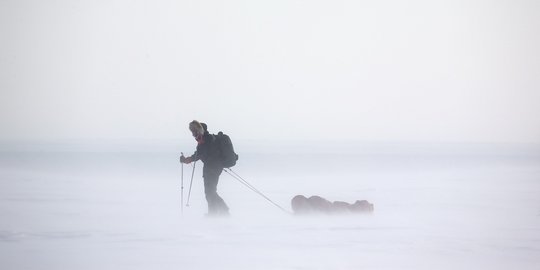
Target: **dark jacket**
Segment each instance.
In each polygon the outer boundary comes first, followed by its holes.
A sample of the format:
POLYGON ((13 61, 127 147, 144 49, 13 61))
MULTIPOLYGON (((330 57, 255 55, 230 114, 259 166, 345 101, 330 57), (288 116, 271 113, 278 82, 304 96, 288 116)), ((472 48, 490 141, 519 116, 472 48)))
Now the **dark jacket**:
POLYGON ((192 161, 201 160, 204 164, 203 173, 203 177, 209 173, 216 173, 220 174, 223 169, 223 166, 220 157, 220 151, 219 146, 214 135, 210 134, 207 130, 202 137, 202 140, 198 141, 196 151, 191 157, 192 161))

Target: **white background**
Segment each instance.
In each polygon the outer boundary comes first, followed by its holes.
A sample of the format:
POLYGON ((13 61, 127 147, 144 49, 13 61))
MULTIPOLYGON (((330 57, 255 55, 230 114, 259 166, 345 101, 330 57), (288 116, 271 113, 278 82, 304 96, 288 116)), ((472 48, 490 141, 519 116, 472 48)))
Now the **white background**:
POLYGON ((517 0, 483 1, 301 1, 63 1, 1 0, 0 5, 0 138, 5 141, 22 140, 66 141, 71 140, 137 140, 190 139, 186 124, 194 118, 206 122, 212 131, 224 130, 240 139, 270 140, 339 139, 371 141, 540 142, 540 90, 540 25, 538 1, 517 0))

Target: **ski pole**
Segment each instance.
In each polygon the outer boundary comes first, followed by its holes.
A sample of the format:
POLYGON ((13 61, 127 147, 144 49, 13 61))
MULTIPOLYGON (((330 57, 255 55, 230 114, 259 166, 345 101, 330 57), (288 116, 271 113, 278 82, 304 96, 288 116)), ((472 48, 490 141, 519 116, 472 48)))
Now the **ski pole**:
POLYGON ((196 161, 193 164, 193 168, 191 177, 190 186, 189 188, 187 201, 186 206, 189 207, 189 203, 190 197, 192 186, 194 176, 196 161))
MULTIPOLYGON (((183 206, 184 185, 184 175, 183 170, 184 165, 181 161, 181 215, 183 216, 183 206)), ((182 152, 181 151, 181 156, 184 156, 182 152)))

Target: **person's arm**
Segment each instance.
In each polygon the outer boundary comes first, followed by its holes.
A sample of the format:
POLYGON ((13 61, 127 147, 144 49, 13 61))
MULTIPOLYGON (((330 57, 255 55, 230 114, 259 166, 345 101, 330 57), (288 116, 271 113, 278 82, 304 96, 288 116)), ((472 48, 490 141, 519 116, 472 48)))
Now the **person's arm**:
POLYGON ((183 156, 183 153, 182 156, 180 158, 180 162, 183 163, 188 164, 194 161, 196 161, 200 159, 198 156, 197 151, 194 151, 196 152, 192 155, 188 157, 183 156))
POLYGON ((201 160, 200 159, 200 158, 198 154, 198 151, 195 151, 193 155, 187 158, 194 162, 195 161, 201 160))

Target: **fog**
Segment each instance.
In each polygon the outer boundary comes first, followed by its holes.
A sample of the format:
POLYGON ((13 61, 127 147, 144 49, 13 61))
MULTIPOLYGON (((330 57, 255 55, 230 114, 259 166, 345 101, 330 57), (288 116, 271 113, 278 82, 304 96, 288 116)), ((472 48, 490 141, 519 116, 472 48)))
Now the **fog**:
MULTIPOLYGON (((218 191, 232 210, 229 218, 209 218, 204 216, 206 210, 200 166, 196 167, 189 207, 182 205, 180 168, 176 152, 83 152, 73 151, 51 152, 4 152, 0 157, 0 260, 3 269, 213 269, 356 269, 365 268, 388 269, 461 269, 478 268, 501 269, 536 269, 539 263, 540 223, 539 149, 521 146, 473 145, 358 145, 338 152, 321 149, 256 153, 239 145, 242 155, 234 170, 277 204, 290 211, 290 200, 297 194, 322 196, 330 200, 352 201, 366 199, 375 204, 375 212, 363 215, 336 215, 294 216, 282 211, 226 174, 221 175, 218 191)), ((184 204, 186 203, 192 166, 184 165, 184 204)))
POLYGON ((106 1, 69 1, 1 0, 0 13, 0 269, 484 269, 537 269, 540 262, 540 114, 540 25, 538 1, 318 1, 106 1), (202 165, 179 165, 179 153, 192 154, 196 146, 187 124, 194 119, 207 123, 211 133, 222 131, 230 135, 240 159, 233 170, 262 193, 258 194, 223 172, 217 190, 231 208, 229 218, 208 218, 202 178, 202 165), (290 200, 297 195, 319 195, 331 201, 367 200, 375 205, 373 214, 292 216, 290 200), (186 200, 194 172, 189 207, 186 200))
POLYGON ((540 10, 538 1, 273 1, 266 3, 246 1, 19 1, 3 0, 0 4, 0 115, 1 139, 9 141, 126 140, 190 139, 185 125, 193 119, 204 120, 213 129, 227 130, 241 140, 318 140, 339 139, 377 141, 492 142, 539 142, 540 58, 540 20, 537 15, 540 10))

